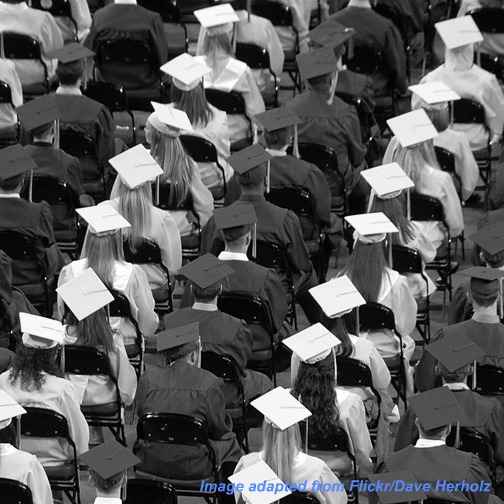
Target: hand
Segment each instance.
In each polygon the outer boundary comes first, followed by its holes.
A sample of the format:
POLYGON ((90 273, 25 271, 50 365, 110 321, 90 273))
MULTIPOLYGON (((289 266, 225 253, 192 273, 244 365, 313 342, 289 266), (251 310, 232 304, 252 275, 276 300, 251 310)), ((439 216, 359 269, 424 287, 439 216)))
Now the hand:
POLYGON ((500 142, 501 138, 502 137, 498 134, 494 134, 491 139, 490 142, 490 146, 492 146, 496 145, 500 142))

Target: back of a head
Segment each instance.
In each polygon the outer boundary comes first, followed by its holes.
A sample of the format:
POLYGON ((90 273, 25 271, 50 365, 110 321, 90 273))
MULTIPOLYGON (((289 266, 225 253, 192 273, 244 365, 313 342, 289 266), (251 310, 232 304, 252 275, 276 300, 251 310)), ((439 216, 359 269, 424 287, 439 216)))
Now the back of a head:
POLYGON ((56 75, 58 79, 60 85, 65 86, 76 86, 81 78, 82 79, 84 71, 84 60, 78 60, 68 63, 59 63, 56 70, 56 75))
POLYGON ((264 185, 267 174, 267 163, 263 163, 255 167, 242 174, 238 174, 238 181, 241 187, 246 191, 251 191, 257 190, 263 193, 262 189, 264 185))
POLYGON ((273 131, 264 131, 263 135, 265 143, 268 148, 283 148, 291 143, 291 137, 293 133, 293 128, 288 127, 273 131))
POLYGON ((6 179, 0 179, 0 190, 6 192, 19 192, 22 188, 25 182, 26 174, 22 174, 17 176, 6 179))
POLYGON ((175 104, 176 108, 185 111, 192 125, 202 128, 206 127, 209 121, 212 119, 213 115, 207 100, 204 89, 202 84, 200 84, 190 91, 181 90, 177 86, 172 84, 171 89, 171 101, 175 104))
POLYGON ((474 305, 484 308, 489 307, 498 301, 499 294, 499 280, 484 280, 477 278, 471 278, 470 283, 470 295, 474 305))
POLYGON ((414 240, 415 236, 414 230, 411 222, 407 219, 404 201, 406 197, 405 193, 401 193, 399 196, 385 199, 375 197, 370 212, 383 212, 389 220, 399 229, 399 233, 393 234, 392 239, 394 243, 405 244, 414 240))
POLYGON ((220 295, 222 288, 222 283, 218 282, 204 288, 199 287, 195 282, 191 282, 191 290, 193 295, 196 302, 200 302, 204 303, 213 301, 217 297, 220 295))
POLYGON ((203 54, 209 58, 208 64, 212 67, 212 60, 222 54, 232 56, 234 52, 232 40, 233 30, 233 26, 227 26, 219 27, 207 28, 203 44, 203 54))
POLYGON ((437 363, 437 368, 439 376, 447 383, 463 383, 472 371, 471 365, 466 365, 453 371, 451 371, 445 366, 440 362, 437 363))
POLYGON ((311 78, 307 80, 310 88, 317 93, 325 97, 329 97, 331 86, 333 74, 329 73, 311 78))
POLYGON ((91 481, 97 492, 104 494, 111 494, 115 490, 119 491, 123 483, 123 481, 126 476, 126 472, 123 471, 112 476, 108 478, 104 478, 99 475, 96 471, 89 467, 89 474, 91 481))
POLYGON ((252 226, 248 225, 242 225, 244 226, 239 226, 225 229, 221 230, 222 236, 226 244, 238 244, 246 241, 246 237, 251 231, 252 226))

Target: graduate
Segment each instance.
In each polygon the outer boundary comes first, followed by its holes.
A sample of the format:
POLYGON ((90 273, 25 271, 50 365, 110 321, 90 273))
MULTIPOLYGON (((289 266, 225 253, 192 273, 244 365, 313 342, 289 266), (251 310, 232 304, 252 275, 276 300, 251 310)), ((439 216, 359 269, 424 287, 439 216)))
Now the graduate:
MULTIPOLYGON (((204 62, 211 68, 211 72, 206 75, 204 81, 205 88, 218 89, 227 92, 234 91, 239 93, 243 96, 247 116, 251 117, 265 111, 264 102, 251 70, 246 63, 233 58, 235 35, 235 29, 234 24, 240 20, 230 4, 222 4, 195 11, 194 14, 206 32, 201 53, 197 58, 204 62)), ((240 146, 247 145, 250 139, 249 124, 247 119, 240 115, 233 115, 228 117, 231 144, 240 142, 240 146)))
MULTIPOLYGON (((232 472, 242 452, 232 429, 232 420, 225 410, 225 400, 222 388, 222 381, 210 372, 200 368, 201 356, 201 345, 198 324, 192 323, 188 325, 162 331, 157 336, 157 346, 158 354, 152 358, 140 380, 136 398, 136 411, 139 417, 147 413, 172 413, 196 416, 207 422, 209 442, 216 454, 216 465, 221 468, 221 472, 224 478, 232 472)), ((211 473, 207 452, 197 447, 181 446, 175 449, 170 445, 137 440, 133 452, 142 460, 136 470, 153 475, 183 480, 196 480, 211 473)))
MULTIPOLYGON (((80 399, 78 391, 72 383, 64 378, 60 367, 59 354, 64 338, 64 329, 60 322, 31 314, 20 313, 21 330, 23 334, 22 344, 18 346, 12 367, 0 375, 0 389, 6 392, 22 405, 39 407, 53 410, 65 417, 68 424, 69 434, 75 444, 78 456, 88 449, 89 429, 84 416, 80 409, 80 399)), ((44 439, 29 437, 21 437, 21 448, 37 456, 42 465, 53 468, 66 463, 73 456, 73 452, 67 444, 57 439, 44 439)))
MULTIPOLYGON (((500 284, 504 276, 504 272, 490 268, 474 267, 464 271, 464 274, 470 277, 470 284, 468 294, 471 300, 474 313, 470 319, 442 328, 433 341, 440 339, 452 334, 459 335, 463 333, 468 335, 472 342, 482 349, 484 356, 480 361, 481 364, 489 364, 497 367, 504 368, 504 327, 500 322, 497 309, 501 288, 500 284)), ((435 363, 433 358, 428 354, 424 353, 416 368, 415 379, 418 390, 426 390, 433 387, 436 382, 435 363)))
POLYGON ((27 412, 10 395, 0 389, 0 478, 5 478, 17 481, 27 486, 31 491, 33 502, 39 504, 53 504, 53 498, 50 485, 45 471, 36 456, 18 449, 16 445, 15 423, 19 416, 27 412))
POLYGON ((64 16, 55 16, 55 20, 61 31, 64 41, 66 44, 74 42, 76 39, 82 42, 88 35, 92 24, 92 20, 88 3, 86 0, 69 0, 71 18, 64 16), (76 27, 74 24, 75 21, 76 27))
MULTIPOLYGON (((137 323, 143 337, 148 337, 154 334, 158 326, 158 317, 154 310, 155 302, 145 273, 139 265, 129 263, 124 260, 122 230, 131 225, 108 203, 97 206, 77 210, 81 217, 88 223, 88 227, 81 255, 81 259, 73 261, 63 268, 58 279, 59 288, 77 277, 88 268, 92 268, 107 288, 116 290, 125 296, 129 302, 132 317, 137 323)), ((111 317, 110 321, 113 331, 119 333, 123 339, 129 356, 135 355, 138 351, 137 344, 137 334, 134 326, 131 321, 123 317, 111 317)), ((63 300, 59 294, 58 299, 58 313, 60 320, 65 315, 65 309, 63 300)))
MULTIPOLYGON (((201 340, 202 350, 230 356, 238 369, 246 403, 273 388, 270 379, 262 373, 247 369, 248 362, 253 356, 253 334, 245 322, 219 310, 217 305, 218 299, 224 288, 223 284, 225 279, 233 273, 233 269, 209 253, 186 265, 177 274, 187 279, 189 288, 194 300, 192 307, 182 308, 163 317, 163 326, 166 330, 193 323, 198 323, 201 340)), ((235 385, 224 383, 223 387, 226 401, 226 407, 231 408, 239 404, 239 395, 235 385)))
POLYGON ((17 115, 15 109, 23 104, 23 97, 22 86, 13 61, 5 58, 0 59, 0 81, 2 81, 8 85, 11 93, 12 103, 0 103, 0 134, 1 138, 15 138, 17 131, 17 115))
POLYGON ((410 406, 416 416, 415 422, 419 433, 419 438, 415 445, 409 446, 390 455, 378 468, 377 473, 384 473, 390 471, 410 471, 418 482, 430 483, 431 489, 425 494, 429 497, 451 500, 461 500, 475 504, 486 504, 491 490, 491 482, 490 477, 484 465, 476 455, 460 451, 455 448, 446 446, 446 440, 454 424, 459 422, 463 414, 454 396, 454 392, 445 387, 440 387, 411 397, 410 406), (477 483, 479 489, 482 485, 488 490, 472 492, 467 489, 447 491, 443 482, 461 483, 459 482, 477 483))
MULTIPOLYGON (((233 478, 237 483, 244 480, 245 471, 250 468, 256 475, 261 473, 254 466, 259 463, 263 462, 276 474, 281 481, 296 485, 307 483, 307 488, 321 504, 346 504, 347 496, 344 490, 334 491, 325 491, 313 484, 317 481, 327 483, 337 488, 340 481, 323 460, 305 453, 302 448, 300 429, 306 430, 305 422, 312 413, 286 389, 278 387, 253 401, 251 405, 264 415, 261 451, 244 455, 237 464, 233 478)), ((236 502, 240 502, 236 494, 236 502)), ((308 437, 311 431, 308 427, 308 437)))
POLYGON ((223 193, 224 185, 232 176, 233 171, 227 160, 230 155, 230 134, 228 126, 228 118, 226 112, 218 109, 209 103, 206 98, 203 84, 204 78, 211 70, 204 61, 197 60, 187 52, 170 61, 161 67, 162 71, 171 76, 172 80, 171 93, 171 106, 184 111, 187 115, 192 127, 192 131, 184 131, 183 134, 187 134, 201 136, 212 143, 216 148, 219 162, 224 172, 214 163, 202 162, 198 163, 198 169, 203 182, 210 190, 215 199, 219 199, 223 193))
MULTIPOLYGON (((109 161, 117 172, 117 176, 111 191, 109 204, 116 210, 130 223, 130 227, 124 229, 123 236, 126 246, 134 253, 142 242, 146 240, 154 243, 159 247, 162 264, 170 274, 174 274, 182 265, 182 251, 181 240, 177 225, 170 212, 156 207, 152 201, 152 183, 156 184, 156 178, 163 174, 162 170, 146 148, 141 145, 137 145, 113 158, 109 161)), ((163 299, 163 294, 166 290, 169 279, 159 265, 151 264, 139 264, 147 278, 155 299, 163 299)))

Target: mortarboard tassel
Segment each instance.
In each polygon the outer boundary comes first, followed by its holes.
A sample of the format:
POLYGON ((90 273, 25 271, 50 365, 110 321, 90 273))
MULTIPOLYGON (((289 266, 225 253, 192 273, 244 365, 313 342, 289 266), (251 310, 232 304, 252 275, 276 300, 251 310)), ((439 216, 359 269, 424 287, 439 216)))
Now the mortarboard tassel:
POLYGON ((473 365, 472 385, 472 389, 473 391, 476 390, 477 384, 477 371, 476 360, 474 360, 473 365))
POLYGON ((408 187, 407 192, 407 217, 408 221, 411 220, 411 201, 410 190, 408 187))
POLYGON ((500 278, 499 281, 499 317, 500 319, 504 318, 503 303, 503 278, 500 278))
POLYGON ((157 207, 160 203, 160 184, 159 175, 156 179, 156 205, 157 207))
POLYGON ((56 119, 54 123, 54 145, 56 149, 59 149, 60 147, 60 123, 59 119, 56 119))
POLYGON ((20 449, 21 431, 21 415, 17 416, 15 420, 16 422, 16 448, 20 449))
POLYGON ((268 160, 267 164, 266 183, 266 193, 268 194, 270 191, 270 160, 268 160))
POLYGON ((253 126, 253 144, 256 144, 258 141, 258 128, 256 123, 254 123, 253 126))
POLYGON ((256 258, 257 252, 257 228, 256 223, 253 224, 252 235, 252 257, 255 258, 256 258))
POLYGON ((459 448, 460 442, 460 423, 458 420, 456 423, 456 428, 455 443, 454 447, 457 449, 459 448))
POLYGON ((358 338, 360 334, 360 320, 359 307, 356 307, 356 325, 355 329, 356 335, 358 338))
POLYGON ((371 189, 368 205, 366 214, 367 213, 370 213, 373 205, 375 196, 375 192, 374 189, 371 189))
POLYGON ((33 184, 33 169, 30 170, 29 185, 29 201, 32 202, 33 184))
POLYGON ((247 8, 248 22, 249 24, 251 20, 251 6, 252 0, 247 0, 247 5, 246 3, 247 8))
POLYGON ((308 454, 308 438, 309 432, 308 421, 308 417, 305 421, 305 453, 308 454))
POLYGON ((5 58, 4 41, 4 37, 3 33, 4 32, 0 33, 0 56, 2 59, 5 58))
POLYGON ((232 46, 233 54, 237 53, 236 52, 237 36, 237 24, 239 23, 233 23, 232 38, 231 43, 232 41, 232 46))
POLYGON ((299 159, 300 157, 299 151, 298 132, 298 127, 296 123, 294 126, 294 130, 293 149, 293 155, 297 158, 299 159))
POLYGON ((388 250, 389 262, 389 266, 392 270, 393 268, 393 258, 392 241, 392 237, 390 233, 387 238, 388 244, 388 250))

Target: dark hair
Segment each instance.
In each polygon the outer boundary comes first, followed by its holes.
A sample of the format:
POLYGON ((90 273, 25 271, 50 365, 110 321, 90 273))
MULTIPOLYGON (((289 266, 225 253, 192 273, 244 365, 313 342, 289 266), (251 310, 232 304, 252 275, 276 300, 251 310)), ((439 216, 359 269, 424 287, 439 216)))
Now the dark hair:
POLYGON ((490 267, 495 268, 499 268, 504 265, 504 251, 501 251, 495 254, 491 254, 486 251, 487 250, 481 249, 481 254, 483 259, 490 267))
POLYGON ((459 383, 464 381, 471 372, 471 365, 469 364, 457 369, 453 371, 449 371, 449 369, 445 367, 442 363, 438 362, 437 365, 438 374, 448 383, 459 383))
POLYGON ((196 301, 207 302, 211 301, 220 294, 221 290, 222 283, 218 282, 205 288, 200 287, 194 283, 191 283, 192 292, 194 297, 196 301))
POLYGON ((95 471, 91 468, 89 468, 89 475, 95 488, 103 492, 106 492, 120 485, 122 481, 126 474, 126 470, 113 475, 108 478, 103 478, 95 471))
POLYGON ((204 38, 203 45, 203 54, 208 55, 220 49, 225 53, 231 56, 233 54, 232 37, 227 33, 212 33, 210 34, 207 32, 204 38))
POLYGON ((14 418, 11 423, 6 427, 5 428, 0 430, 0 443, 7 443, 12 445, 16 445, 17 438, 16 433, 16 421, 14 418))
POLYGON ((32 390, 39 391, 45 382, 44 373, 60 377, 64 376, 58 362, 59 348, 55 347, 50 349, 40 349, 30 348, 20 343, 17 349, 12 365, 9 376, 10 383, 14 384, 16 380, 20 379, 22 389, 28 391, 32 390))
POLYGON ((23 186, 25 182, 25 178, 26 174, 24 173, 19 175, 18 175, 4 180, 0 178, 0 189, 7 192, 16 190, 23 186))
POLYGON ((288 128, 283 128, 272 132, 264 131, 264 139, 266 143, 267 147, 283 147, 289 143, 291 128, 287 127, 288 128))
POLYGON ((392 239, 394 243, 402 244, 406 244, 415 239, 414 227, 405 214, 404 205, 404 199, 405 195, 403 194, 394 198, 386 199, 375 198, 373 203, 372 212, 381 212, 385 214, 399 230, 399 233, 394 233, 392 239))
POLYGON ((349 336, 346 323, 343 318, 330 318, 324 316, 324 320, 322 322, 323 325, 339 339, 341 343, 338 347, 338 355, 341 356, 347 357, 353 352, 354 348, 349 336))
POLYGON ((439 427, 431 429, 426 429, 422 427, 420 420, 418 420, 420 424, 420 428, 424 436, 430 438, 439 438, 449 425, 446 425, 439 427))
POLYGON ((79 60, 68 63, 63 64, 60 62, 57 67, 56 74, 60 84, 66 86, 71 86, 76 84, 78 80, 82 77, 84 70, 84 64, 83 60, 79 60))
POLYGON ((481 296, 478 292, 471 289, 471 296, 473 300, 478 306, 483 307, 489 307, 496 302, 497 298, 498 300, 499 292, 497 291, 496 290, 495 295, 489 295, 487 294, 483 296, 481 296))
POLYGON ((192 125, 195 126, 205 127, 213 117, 213 113, 206 98, 204 89, 201 83, 191 91, 185 91, 178 89, 172 82, 171 89, 171 101, 175 103, 176 108, 185 111, 192 125))
POLYGON ((31 134, 32 138, 44 136, 50 134, 53 127, 53 122, 49 122, 49 123, 44 124, 37 127, 31 130, 31 134))
POLYGON ((307 79, 309 84, 312 89, 321 94, 328 94, 330 89, 332 77, 332 73, 322 75, 318 76, 307 79))
POLYGON ((239 226, 222 230, 221 231, 222 236, 225 242, 227 243, 236 241, 241 238, 245 236, 247 233, 251 231, 252 227, 251 225, 242 225, 244 226, 239 226))
POLYGON ((323 438, 338 425, 339 415, 335 386, 336 388, 336 383, 333 353, 331 352, 328 357, 314 364, 308 364, 301 362, 296 378, 293 390, 292 395, 300 400, 312 413, 309 422, 310 431, 315 438, 323 438))

